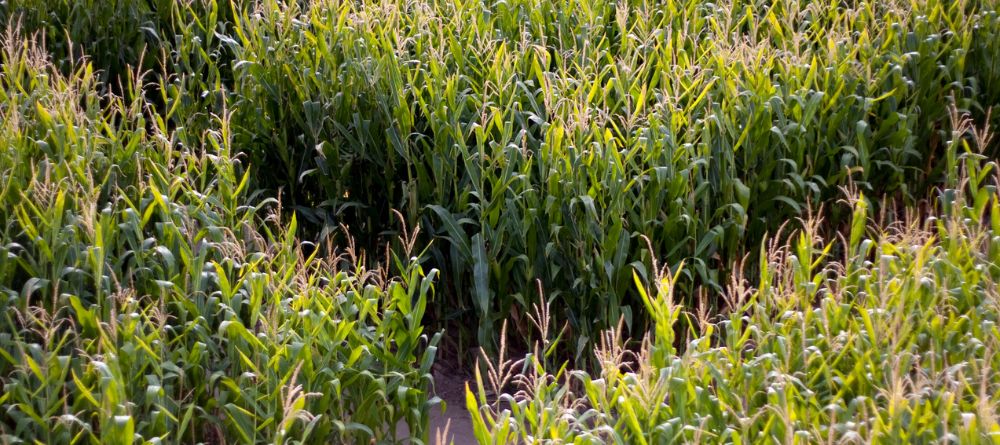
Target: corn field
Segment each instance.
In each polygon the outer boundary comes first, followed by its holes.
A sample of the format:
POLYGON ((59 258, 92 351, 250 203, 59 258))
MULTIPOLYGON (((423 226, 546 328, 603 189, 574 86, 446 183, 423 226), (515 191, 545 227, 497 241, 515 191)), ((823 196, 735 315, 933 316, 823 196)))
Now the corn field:
POLYGON ((173 443, 447 443, 430 425, 431 413, 454 409, 439 399, 433 369, 442 366, 470 370, 465 402, 478 443, 1000 443, 1000 207, 997 127, 1000 116, 1000 3, 994 0, 501 0, 0 0, 0 443, 90 444, 173 443))

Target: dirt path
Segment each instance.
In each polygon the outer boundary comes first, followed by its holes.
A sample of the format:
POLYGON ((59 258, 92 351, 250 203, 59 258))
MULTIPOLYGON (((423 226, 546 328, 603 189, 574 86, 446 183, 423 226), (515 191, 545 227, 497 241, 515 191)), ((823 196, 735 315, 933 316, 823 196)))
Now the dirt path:
MULTIPOLYGON (((446 409, 444 413, 437 409, 432 410, 430 417, 430 429, 434 437, 439 432, 446 433, 444 445, 451 443, 458 445, 468 445, 476 443, 474 436, 469 414, 466 408, 465 397, 465 376, 453 375, 439 371, 435 373, 435 383, 437 394, 446 404, 446 409)), ((432 437, 432 445, 435 438, 432 437)))
MULTIPOLYGON (((430 445, 472 445, 476 443, 473 432, 470 417, 465 404, 465 384, 467 376, 448 372, 443 370, 435 370, 434 374, 436 395, 442 399, 446 408, 443 413, 440 406, 431 410, 430 417, 430 445), (444 441, 439 443, 435 440, 440 432, 444 437, 444 441)), ((399 426, 401 437, 406 437, 407 432, 405 422, 399 426)))

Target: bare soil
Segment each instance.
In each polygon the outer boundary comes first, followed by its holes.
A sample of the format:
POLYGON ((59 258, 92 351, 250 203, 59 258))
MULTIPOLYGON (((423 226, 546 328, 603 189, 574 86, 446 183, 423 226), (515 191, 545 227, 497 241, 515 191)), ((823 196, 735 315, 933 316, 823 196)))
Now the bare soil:
POLYGON ((476 444, 469 414, 466 408, 465 397, 465 385, 468 380, 466 375, 448 372, 448 370, 440 370, 434 373, 437 396, 444 400, 445 412, 435 408, 430 415, 430 429, 432 433, 432 443, 438 432, 444 433, 445 440, 443 445, 451 443, 458 445, 476 444))
MULTIPOLYGON (((430 445, 471 445, 476 443, 474 436, 470 417, 465 405, 465 383, 470 380, 469 375, 457 366, 438 365, 433 371, 435 383, 434 393, 444 401, 441 405, 432 409, 430 415, 430 445), (435 439, 441 435, 445 439, 440 442, 435 439)), ((409 433, 406 423, 398 425, 398 437, 407 437, 409 433)))

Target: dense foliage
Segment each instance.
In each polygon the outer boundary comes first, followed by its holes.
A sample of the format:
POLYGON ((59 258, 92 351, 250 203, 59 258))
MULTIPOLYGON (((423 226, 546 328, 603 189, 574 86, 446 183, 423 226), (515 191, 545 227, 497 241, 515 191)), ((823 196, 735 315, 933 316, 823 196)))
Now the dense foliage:
POLYGON ((479 321, 478 342, 489 342, 499 321, 526 311, 537 298, 538 279, 562 319, 570 320, 576 355, 623 314, 628 324, 645 318, 631 284, 631 263, 646 259, 638 234, 650 237, 655 255, 672 263, 686 260, 684 288, 694 283, 720 291, 729 265, 757 247, 764 234, 803 212, 808 203, 834 199, 837 188, 850 180, 871 194, 917 198, 955 167, 941 143, 951 101, 964 109, 981 110, 1000 101, 997 60, 1000 19, 988 3, 943 1, 850 3, 817 1, 709 2, 698 0, 625 2, 570 0, 566 1, 313 3, 310 8, 267 1, 239 18, 235 88, 249 141, 242 146, 276 167, 273 183, 298 185, 297 200, 328 226, 345 222, 364 233, 383 231, 389 208, 397 208, 444 241, 431 250, 450 287, 438 315, 448 318, 473 314, 479 321))
MULTIPOLYGON (((86 54, 113 90, 133 67, 152 70, 166 89, 146 96, 162 111, 170 128, 195 132, 213 127, 206 117, 230 107, 234 148, 259 168, 251 177, 251 189, 281 190, 286 206, 297 211, 308 237, 323 243, 345 226, 362 247, 380 248, 396 230, 393 208, 423 232, 429 260, 442 271, 445 286, 431 312, 437 321, 477 319, 478 326, 462 344, 493 344, 499 321, 524 315, 538 297, 538 280, 578 342, 565 352, 583 357, 598 334, 624 315, 629 326, 647 320, 631 282, 631 265, 650 259, 638 235, 649 236, 655 256, 674 264, 684 260, 684 295, 703 285, 719 293, 732 264, 756 248, 763 236, 810 207, 837 197, 837 187, 851 181, 871 196, 891 195, 915 203, 956 169, 944 148, 949 102, 981 118, 987 108, 1000 102, 1000 22, 995 3, 987 0, 891 2, 685 0, 612 2, 607 0, 423 1, 139 1, 11 0, 0 6, 7 15, 22 17, 30 31, 41 30, 58 61, 86 54)), ((844 223, 844 215, 830 214, 830 224, 844 223)))
POLYGON ((472 346, 484 347, 497 380, 494 393, 520 392, 490 401, 482 384, 471 399, 481 441, 819 441, 824 439, 916 441, 953 434, 963 442, 997 427, 995 248, 997 143, 986 137, 1000 99, 1000 17, 997 0, 503 0, 0 0, 0 143, 0 440, 50 443, 213 442, 394 443, 398 424, 427 442, 429 410, 435 405, 430 370, 440 342, 460 360, 472 346), (520 364, 530 380, 508 381, 497 376, 515 369, 505 356, 545 344, 520 364), (580 371, 554 371, 567 361, 580 371))
POLYGON ((9 32, 0 55, 0 144, 0 235, 0 442, 81 443, 192 442, 292 443, 316 436, 322 442, 353 443, 392 440, 397 423, 404 420, 417 437, 427 437, 430 373, 438 339, 423 335, 422 318, 432 294, 434 273, 426 274, 406 257, 372 269, 351 250, 320 259, 297 242, 295 218, 285 222, 274 201, 247 195, 249 176, 232 147, 228 114, 216 116, 215 129, 197 135, 169 129, 163 118, 144 103, 96 93, 96 79, 90 65, 76 66, 68 77, 57 72, 35 45, 9 32))
POLYGON ((755 289, 737 275, 726 293, 727 308, 723 314, 708 314, 703 306, 684 308, 676 295, 677 276, 665 268, 648 282, 635 278, 656 327, 637 351, 627 348, 620 328, 606 332, 594 353, 600 366, 594 374, 547 367, 545 351, 551 347, 552 333, 528 357, 515 361, 502 356, 467 394, 479 443, 661 444, 666 443, 1000 443, 1000 328, 1000 235, 1000 196, 996 192, 997 164, 980 165, 978 151, 962 156, 973 171, 964 187, 946 190, 941 196, 942 212, 937 218, 914 217, 887 227, 869 223, 870 206, 863 196, 854 198, 852 223, 847 235, 835 241, 818 236, 821 219, 814 219, 787 242, 767 242, 759 265, 760 283, 755 289), (691 329, 675 330, 679 318, 694 318, 691 329), (830 258, 839 246, 844 257, 830 258), (487 397, 488 387, 501 397, 487 397))

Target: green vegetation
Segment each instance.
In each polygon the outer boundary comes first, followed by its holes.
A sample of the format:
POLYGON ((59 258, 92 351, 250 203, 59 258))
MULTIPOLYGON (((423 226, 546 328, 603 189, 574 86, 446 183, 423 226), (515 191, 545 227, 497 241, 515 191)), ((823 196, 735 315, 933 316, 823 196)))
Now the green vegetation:
MULTIPOLYGON (((284 220, 279 207, 268 217, 260 212, 272 201, 247 195, 248 175, 232 148, 229 115, 216 116, 215 129, 195 136, 168 128, 164 118, 142 103, 96 93, 95 76, 89 66, 77 66, 68 77, 56 72, 34 45, 8 33, 0 57, 3 111, 0 204, 3 244, 0 248, 0 384, 0 431, 3 444, 19 438, 47 443, 211 442, 294 443, 312 439, 349 443, 392 439, 397 422, 405 420, 418 437, 427 435, 430 371, 438 339, 423 334, 422 318, 433 291, 434 272, 426 274, 404 256, 371 270, 352 250, 322 258, 305 253, 296 238, 296 219, 284 220)), ((136 98, 143 85, 136 83, 129 90, 136 98)))
POLYGON ((838 2, 713 3, 693 0, 625 3, 604 1, 424 2, 314 2, 310 8, 269 1, 237 18, 234 83, 237 123, 248 140, 237 144, 254 155, 255 164, 277 166, 261 176, 264 184, 285 186, 310 220, 329 230, 343 224, 366 236, 386 231, 394 207, 439 240, 428 252, 448 284, 435 313, 438 319, 477 318, 476 343, 491 345, 501 320, 530 311, 540 281, 560 320, 569 320, 574 340, 566 352, 581 359, 598 335, 624 315, 628 326, 640 329, 646 319, 632 284, 632 263, 649 261, 638 235, 649 236, 655 256, 673 265, 685 260, 683 288, 690 295, 698 285, 720 293, 730 264, 756 249, 764 235, 817 203, 837 198, 837 187, 852 181, 872 196, 891 194, 917 200, 956 166, 941 144, 950 102, 977 113, 1000 100, 1000 81, 996 74, 1000 17, 973 2, 875 2, 846 9, 838 2))
POLYGON ((821 219, 812 219, 787 242, 767 241, 759 266, 760 283, 755 289, 737 274, 725 295, 726 310, 720 314, 707 313, 705 305, 685 309, 676 293, 677 274, 665 268, 646 284, 636 276, 637 286, 654 321, 654 330, 637 351, 628 349, 619 327, 608 332, 594 351, 599 367, 594 374, 547 367, 545 350, 552 344, 542 341, 531 355, 516 361, 501 356, 467 394, 479 443, 633 443, 1000 443, 1000 353, 1000 292, 1000 197, 996 191, 997 164, 979 165, 979 152, 965 154, 963 164, 973 169, 965 188, 944 190, 941 201, 944 210, 938 219, 908 218, 886 227, 869 224, 870 204, 861 196, 853 201, 853 221, 847 235, 834 242, 818 236, 821 219), (689 329, 677 330, 679 318, 692 318, 689 329), (486 388, 492 388, 501 397, 488 398, 486 388), (831 258, 839 250, 844 258, 831 258))
POLYGON ((1000 216, 996 185, 998 145, 988 137, 1000 99, 1000 17, 996 0, 831 1, 819 0, 505 0, 1 0, 0 80, 0 443, 394 443, 404 422, 414 443, 430 442, 429 413, 436 408, 431 371, 439 346, 461 364, 469 347, 482 347, 486 359, 468 401, 479 442, 669 443, 674 442, 1000 442, 998 301, 1000 216))

